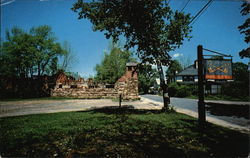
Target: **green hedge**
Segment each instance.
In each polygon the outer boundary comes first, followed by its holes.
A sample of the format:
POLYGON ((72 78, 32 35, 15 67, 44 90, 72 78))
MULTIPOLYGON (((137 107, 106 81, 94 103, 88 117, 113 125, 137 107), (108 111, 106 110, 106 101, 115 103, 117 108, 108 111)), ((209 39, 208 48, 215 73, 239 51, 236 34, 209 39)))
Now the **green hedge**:
POLYGON ((197 93, 197 88, 193 85, 185 85, 177 84, 176 82, 172 82, 174 83, 169 84, 168 90, 169 92, 169 96, 172 97, 186 97, 191 95, 197 93))

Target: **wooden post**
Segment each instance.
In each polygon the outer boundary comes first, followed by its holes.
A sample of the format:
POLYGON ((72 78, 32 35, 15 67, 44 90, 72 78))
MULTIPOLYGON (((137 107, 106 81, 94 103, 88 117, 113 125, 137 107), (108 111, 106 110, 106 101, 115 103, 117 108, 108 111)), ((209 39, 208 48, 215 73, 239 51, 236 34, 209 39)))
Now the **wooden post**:
POLYGON ((120 93, 119 98, 119 108, 121 108, 122 95, 120 93))
POLYGON ((204 128, 206 120, 205 111, 204 94, 204 74, 203 69, 204 71, 203 64, 203 49, 202 45, 199 45, 197 48, 198 64, 198 99, 199 97, 198 104, 198 118, 199 126, 202 128, 204 128))

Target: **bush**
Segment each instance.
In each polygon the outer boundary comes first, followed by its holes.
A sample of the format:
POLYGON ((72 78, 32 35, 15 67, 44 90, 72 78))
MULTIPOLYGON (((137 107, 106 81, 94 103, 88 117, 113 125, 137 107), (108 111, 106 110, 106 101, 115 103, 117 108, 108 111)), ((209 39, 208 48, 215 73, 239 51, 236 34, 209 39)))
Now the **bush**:
POLYGON ((245 97, 249 96, 249 84, 244 82, 234 81, 236 82, 233 82, 222 85, 222 94, 227 96, 241 98, 241 97, 245 97))
POLYGON ((176 82, 172 82, 172 84, 171 82, 168 88, 168 92, 170 97, 172 97, 176 96, 179 86, 178 85, 176 82))
POLYGON ((194 85, 180 85, 175 82, 174 82, 170 84, 168 88, 169 96, 172 97, 186 97, 196 93, 197 89, 194 85))
POLYGON ((190 87, 186 85, 181 85, 178 89, 176 96, 179 97, 186 97, 191 95, 192 94, 191 91, 190 87))

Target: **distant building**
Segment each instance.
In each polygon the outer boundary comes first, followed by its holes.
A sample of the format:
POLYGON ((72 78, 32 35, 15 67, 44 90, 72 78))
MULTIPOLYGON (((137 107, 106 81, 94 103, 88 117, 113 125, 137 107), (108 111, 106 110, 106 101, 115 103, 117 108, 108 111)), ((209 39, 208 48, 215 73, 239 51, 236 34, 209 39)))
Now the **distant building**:
POLYGON ((177 73, 176 77, 175 81, 176 79, 176 82, 180 82, 191 83, 198 82, 198 71, 196 67, 194 66, 196 65, 191 65, 189 66, 182 71, 178 73, 177 73))

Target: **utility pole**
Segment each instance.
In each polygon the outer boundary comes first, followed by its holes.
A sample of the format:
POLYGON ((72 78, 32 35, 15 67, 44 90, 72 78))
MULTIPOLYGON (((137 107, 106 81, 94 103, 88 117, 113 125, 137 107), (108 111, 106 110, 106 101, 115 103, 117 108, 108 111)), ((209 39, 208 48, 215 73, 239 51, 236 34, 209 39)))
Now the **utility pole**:
POLYGON ((200 128, 203 129, 205 125, 206 120, 205 111, 204 94, 204 76, 203 59, 203 49, 202 45, 198 45, 197 49, 198 65, 198 99, 199 97, 198 104, 198 120, 200 128))

